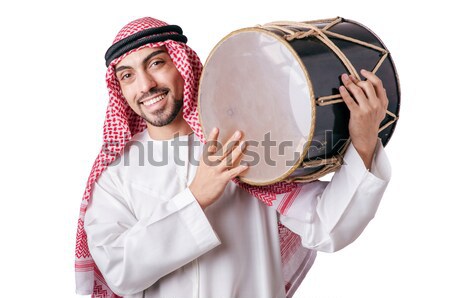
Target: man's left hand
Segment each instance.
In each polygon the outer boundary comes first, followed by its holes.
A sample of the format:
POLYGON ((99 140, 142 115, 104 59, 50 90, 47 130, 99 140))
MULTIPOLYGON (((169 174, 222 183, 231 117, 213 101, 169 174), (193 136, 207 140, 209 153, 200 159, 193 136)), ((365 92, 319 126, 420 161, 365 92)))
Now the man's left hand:
POLYGON ((339 88, 340 93, 350 112, 349 132, 353 145, 363 160, 366 168, 370 169, 374 153, 377 143, 379 127, 382 121, 385 117, 388 104, 388 99, 381 80, 373 73, 365 70, 361 70, 361 74, 368 80, 362 81, 357 81, 355 77, 343 74, 341 78, 344 85, 339 88))

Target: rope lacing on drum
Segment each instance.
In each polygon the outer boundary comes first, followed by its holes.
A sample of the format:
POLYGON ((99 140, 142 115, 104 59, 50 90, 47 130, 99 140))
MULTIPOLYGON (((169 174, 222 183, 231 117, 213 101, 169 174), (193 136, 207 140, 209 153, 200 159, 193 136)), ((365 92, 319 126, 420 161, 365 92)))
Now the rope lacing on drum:
POLYGON ((328 33, 328 29, 341 22, 342 22, 342 18, 337 18, 328 20, 323 20, 317 21, 321 23, 329 22, 329 24, 322 29, 315 25, 310 22, 301 22, 283 21, 267 23, 261 27, 269 29, 271 28, 281 30, 287 34, 283 37, 290 42, 294 39, 302 39, 307 37, 314 36, 317 38, 330 48, 341 60, 351 75, 353 75, 359 82, 361 79, 358 74, 353 65, 342 51, 330 40, 326 34, 328 33), (307 29, 307 31, 303 30, 307 29))
MULTIPOLYGON (((332 50, 340 59, 350 74, 360 82, 361 78, 353 65, 344 53, 335 44, 329 37, 337 38, 358 44, 380 52, 381 57, 371 72, 376 73, 389 54, 389 52, 385 49, 363 41, 333 32, 328 30, 344 20, 339 17, 336 18, 319 20, 304 22, 280 21, 268 23, 259 27, 273 31, 278 31, 284 34, 284 38, 288 41, 296 39, 304 39, 312 36, 317 38, 332 50), (319 28, 319 25, 323 25, 323 28, 319 28)), ((324 166, 321 170, 309 175, 298 177, 293 177, 287 180, 289 182, 307 182, 315 180, 326 174, 337 170, 343 164, 342 154, 334 157, 320 160, 313 160, 302 163, 301 167, 311 167, 324 166)), ((340 94, 332 94, 334 95, 323 96, 316 99, 316 105, 323 106, 344 102, 340 94)), ((386 112, 392 119, 380 128, 379 133, 397 121, 398 116, 388 110, 386 112)), ((351 141, 350 137, 340 151, 340 153, 345 152, 351 141)))
MULTIPOLYGON (((279 21, 268 23, 259 27, 270 30, 276 30, 285 33, 284 38, 289 41, 296 39, 302 39, 313 36, 317 38, 330 48, 340 59, 350 74, 358 80, 356 81, 361 81, 361 78, 353 65, 344 53, 334 43, 328 36, 348 41, 379 51, 382 56, 372 70, 375 74, 390 53, 385 49, 363 41, 330 31, 328 30, 344 20, 340 17, 336 18, 317 20, 305 22, 279 21), (324 28, 319 28, 317 24, 323 24, 324 28)), ((334 95, 323 96, 316 99, 316 105, 323 106, 344 102, 340 94, 332 94, 334 95)), ((385 129, 395 122, 398 118, 398 116, 387 110, 386 113, 393 119, 380 128, 379 132, 385 129)))

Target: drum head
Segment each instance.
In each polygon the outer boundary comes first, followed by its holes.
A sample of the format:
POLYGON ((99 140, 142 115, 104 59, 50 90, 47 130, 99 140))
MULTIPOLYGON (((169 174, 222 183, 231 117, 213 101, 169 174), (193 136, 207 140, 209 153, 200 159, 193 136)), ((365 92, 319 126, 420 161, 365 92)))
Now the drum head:
POLYGON ((275 34, 269 31, 256 28, 249 28, 236 31, 228 35, 214 48, 205 64, 200 83, 199 98, 200 119, 204 135, 209 135, 214 126, 220 129, 219 141, 222 145, 231 137, 235 130, 241 130, 248 144, 243 160, 251 166, 240 178, 244 182, 255 185, 266 185, 280 181, 294 171, 304 158, 314 130, 315 106, 311 83, 300 59, 287 42, 275 34))

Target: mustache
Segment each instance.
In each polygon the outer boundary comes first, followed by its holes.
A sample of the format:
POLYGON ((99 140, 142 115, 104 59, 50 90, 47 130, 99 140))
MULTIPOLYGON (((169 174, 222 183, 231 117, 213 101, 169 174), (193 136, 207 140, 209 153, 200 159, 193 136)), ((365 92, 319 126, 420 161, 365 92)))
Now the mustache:
POLYGON ((140 97, 139 96, 138 102, 140 102, 144 99, 152 96, 156 94, 167 93, 171 90, 168 88, 163 87, 159 88, 155 87, 146 92, 140 97))

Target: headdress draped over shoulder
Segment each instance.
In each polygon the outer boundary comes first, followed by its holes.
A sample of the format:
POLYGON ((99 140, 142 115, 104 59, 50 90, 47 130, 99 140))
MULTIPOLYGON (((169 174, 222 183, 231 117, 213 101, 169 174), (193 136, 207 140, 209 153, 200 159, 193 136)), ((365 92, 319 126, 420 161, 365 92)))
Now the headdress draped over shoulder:
MULTIPOLYGON (((170 56, 185 82, 184 89, 183 117, 201 141, 205 141, 199 121, 197 106, 197 96, 202 65, 198 56, 190 47, 186 45, 187 40, 180 27, 166 23, 150 17, 144 17, 131 22, 121 29, 106 53, 105 58, 107 66, 106 80, 109 98, 103 132, 103 145, 95 161, 89 176, 81 205, 76 238, 76 254, 75 258, 76 288, 78 294, 92 294, 92 297, 118 297, 109 288, 95 264, 88 249, 86 234, 84 228, 84 218, 91 194, 93 184, 100 175, 121 153, 127 143, 135 134, 143 131, 146 127, 146 122, 130 108, 122 94, 115 72, 115 66, 126 56, 145 47, 158 47, 165 46, 170 56)), ((284 279, 287 293, 293 293, 300 283, 314 260, 315 253, 302 247, 299 237, 280 224, 279 230, 284 279)), ((268 205, 271 205, 277 194, 287 193, 286 195, 298 193, 299 184, 281 182, 268 186, 260 187, 247 185, 237 180, 233 180, 241 187, 268 205)))

